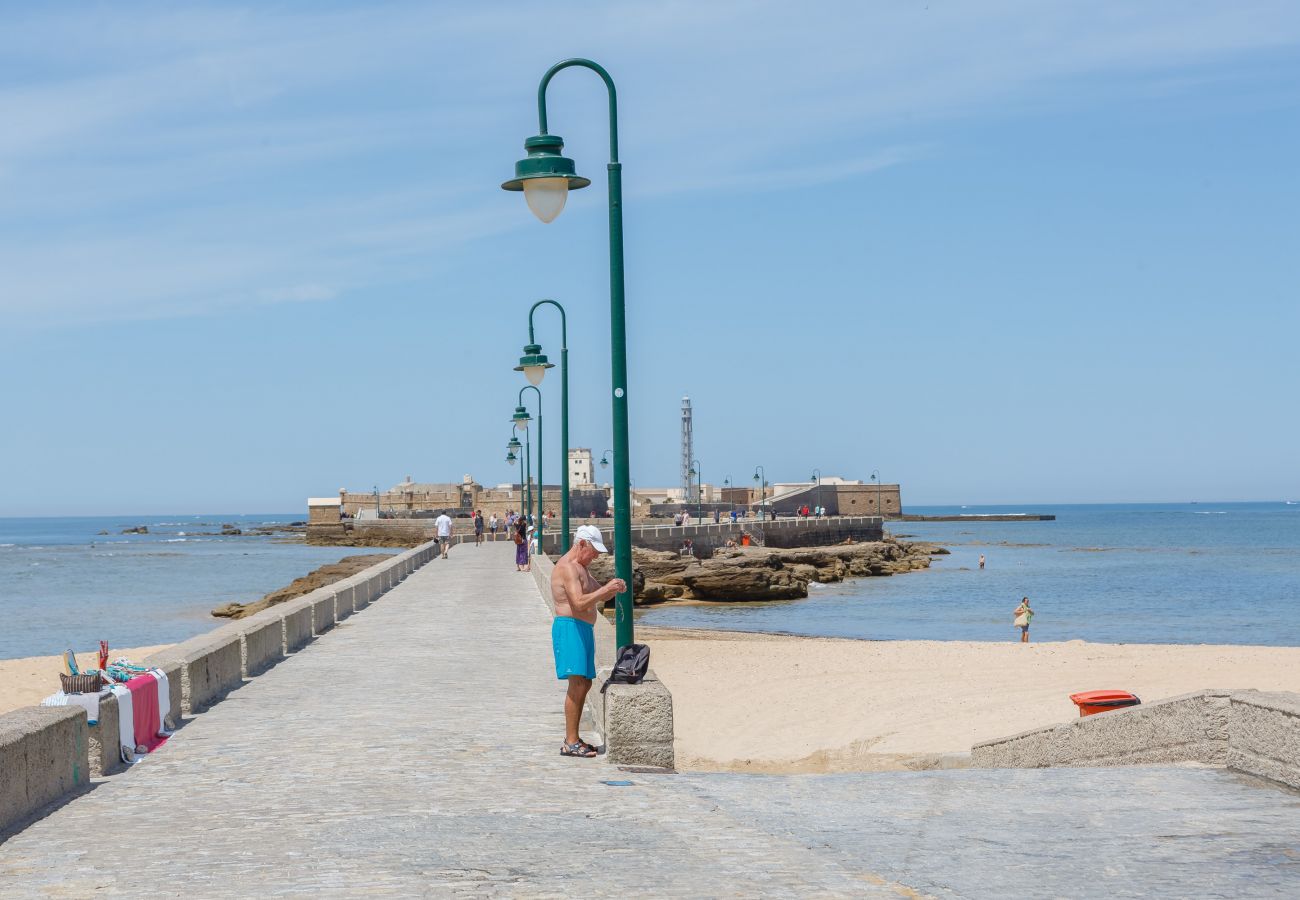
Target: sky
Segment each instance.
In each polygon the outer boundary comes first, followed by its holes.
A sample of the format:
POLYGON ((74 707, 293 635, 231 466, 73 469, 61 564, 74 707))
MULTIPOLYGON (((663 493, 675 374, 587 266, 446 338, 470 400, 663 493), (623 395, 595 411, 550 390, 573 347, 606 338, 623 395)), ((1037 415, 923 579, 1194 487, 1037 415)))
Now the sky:
MULTIPOLYGON (((558 74, 549 91, 550 127, 592 182, 547 226, 500 186, 536 128, 536 83, 550 64, 573 55, 599 60, 618 83, 624 190, 633 480, 642 487, 677 483, 680 397, 695 405, 695 451, 706 482, 743 481, 761 464, 772 481, 806 480, 810 472, 902 482, 904 505, 1300 499, 1297 345, 1300 341, 1300 7, 1288 2, 808 2, 664 2, 581 2, 519 3, 0 3, 0 403, 0 516, 305 510, 305 498, 403 480, 505 482, 518 473, 503 462, 531 302, 553 296, 569 310, 572 446, 611 447, 605 96, 599 78, 577 68, 558 74)), ((544 381, 548 482, 559 480, 559 378, 544 381)), ((538 341, 558 361, 558 317, 539 312, 538 341)))

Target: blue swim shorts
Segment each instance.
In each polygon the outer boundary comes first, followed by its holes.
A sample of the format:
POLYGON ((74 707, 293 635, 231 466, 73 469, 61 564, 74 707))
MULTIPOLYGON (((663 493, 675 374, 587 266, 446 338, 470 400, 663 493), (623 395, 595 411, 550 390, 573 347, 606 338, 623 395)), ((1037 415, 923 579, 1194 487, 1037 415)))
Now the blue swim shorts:
POLYGON ((553 619, 552 630, 553 649, 557 678, 563 680, 575 675, 594 679, 596 674, 594 658, 594 628, 592 624, 565 616, 558 616, 553 619))

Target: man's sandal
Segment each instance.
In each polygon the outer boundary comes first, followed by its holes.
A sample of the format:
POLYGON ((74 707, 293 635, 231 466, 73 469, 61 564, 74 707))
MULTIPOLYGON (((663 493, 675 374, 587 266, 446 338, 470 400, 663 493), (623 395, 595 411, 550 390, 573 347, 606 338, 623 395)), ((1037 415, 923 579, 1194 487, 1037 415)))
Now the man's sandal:
POLYGON ((562 745, 560 756, 584 758, 591 758, 597 756, 598 754, 595 748, 581 740, 571 744, 562 745))

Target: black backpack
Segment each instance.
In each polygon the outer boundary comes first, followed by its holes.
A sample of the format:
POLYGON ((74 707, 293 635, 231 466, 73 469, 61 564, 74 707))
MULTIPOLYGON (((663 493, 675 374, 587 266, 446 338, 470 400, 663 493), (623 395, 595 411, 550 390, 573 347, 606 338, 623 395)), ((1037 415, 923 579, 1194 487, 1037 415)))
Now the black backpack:
POLYGON ((602 686, 601 693, 605 692, 609 684, 639 684, 648 673, 650 654, 648 645, 634 643, 618 648, 616 661, 610 675, 602 686))

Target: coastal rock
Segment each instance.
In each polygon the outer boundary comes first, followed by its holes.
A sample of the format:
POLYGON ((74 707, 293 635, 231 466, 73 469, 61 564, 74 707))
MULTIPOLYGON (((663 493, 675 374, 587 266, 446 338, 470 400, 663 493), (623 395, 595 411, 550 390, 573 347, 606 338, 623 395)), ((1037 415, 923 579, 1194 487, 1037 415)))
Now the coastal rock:
POLYGON ((389 554, 370 554, 345 557, 337 562, 323 566, 302 577, 296 579, 289 585, 267 594, 260 600, 245 604, 233 602, 214 609, 211 614, 216 617, 239 619, 249 616, 275 605, 306 595, 312 591, 348 577, 364 569, 391 558, 389 554))
POLYGON ((124 535, 137 534, 149 534, 148 526, 143 526, 138 526, 124 529, 120 533, 124 535))

